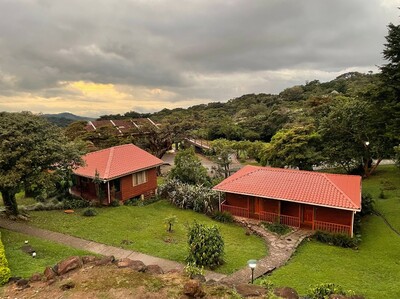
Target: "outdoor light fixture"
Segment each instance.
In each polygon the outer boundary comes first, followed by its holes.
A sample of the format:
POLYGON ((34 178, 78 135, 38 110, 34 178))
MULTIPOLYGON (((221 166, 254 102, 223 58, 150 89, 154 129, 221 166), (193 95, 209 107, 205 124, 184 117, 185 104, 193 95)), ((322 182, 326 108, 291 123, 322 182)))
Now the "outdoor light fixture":
POLYGON ((251 259, 253 260, 248 260, 248 262, 247 263, 251 270, 251 282, 253 285, 254 277, 254 269, 255 269, 257 264, 257 260, 251 259))

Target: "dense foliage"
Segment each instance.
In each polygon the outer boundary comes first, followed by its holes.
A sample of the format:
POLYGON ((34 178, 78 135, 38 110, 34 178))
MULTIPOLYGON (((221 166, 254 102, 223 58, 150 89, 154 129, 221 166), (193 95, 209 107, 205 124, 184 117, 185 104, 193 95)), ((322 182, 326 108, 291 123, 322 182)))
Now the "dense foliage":
POLYGON ((0 285, 2 285, 8 282, 8 281, 11 276, 11 272, 9 267, 8 266, 8 262, 6 257, 4 247, 1 238, 1 233, 0 235, 0 285))
POLYGON ((214 225, 208 226, 199 223, 195 221, 188 229, 188 239, 189 253, 187 259, 186 258, 187 263, 194 265, 198 267, 204 266, 213 269, 217 268, 219 265, 223 264, 224 248, 224 242, 221 235, 218 227, 214 225))
POLYGON ((353 291, 349 290, 344 290, 342 286, 336 285, 332 283, 324 283, 319 285, 311 287, 308 292, 308 298, 315 299, 325 299, 332 298, 329 296, 333 295, 337 295, 338 296, 333 298, 341 298, 344 296, 352 296, 356 294, 353 291))

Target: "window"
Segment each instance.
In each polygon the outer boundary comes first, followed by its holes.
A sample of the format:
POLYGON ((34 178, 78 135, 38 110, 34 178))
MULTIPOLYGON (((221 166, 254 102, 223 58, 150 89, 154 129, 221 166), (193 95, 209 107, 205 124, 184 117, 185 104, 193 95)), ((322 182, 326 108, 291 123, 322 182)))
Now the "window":
POLYGON ((147 178, 146 171, 142 171, 137 173, 132 174, 133 187, 147 182, 147 178))

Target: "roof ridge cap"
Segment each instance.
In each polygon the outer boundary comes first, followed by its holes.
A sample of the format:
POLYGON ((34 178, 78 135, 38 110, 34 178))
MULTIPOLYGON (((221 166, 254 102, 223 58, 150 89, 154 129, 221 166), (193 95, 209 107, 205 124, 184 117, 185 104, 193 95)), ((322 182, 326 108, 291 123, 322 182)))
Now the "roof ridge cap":
POLYGON ((111 166, 111 162, 113 158, 114 152, 114 147, 112 147, 111 149, 110 147, 110 152, 107 163, 104 175, 104 178, 108 178, 111 166))
POLYGON ((352 204, 353 208, 358 209, 356 205, 350 197, 342 190, 329 178, 329 174, 325 173, 318 173, 320 174, 327 180, 328 180, 333 187, 337 190, 352 204))

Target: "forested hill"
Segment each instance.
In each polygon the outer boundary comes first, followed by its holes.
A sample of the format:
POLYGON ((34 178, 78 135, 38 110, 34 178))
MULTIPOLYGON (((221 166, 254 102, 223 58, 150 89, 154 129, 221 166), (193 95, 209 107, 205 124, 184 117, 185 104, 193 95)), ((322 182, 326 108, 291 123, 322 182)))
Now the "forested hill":
POLYGON ((307 125, 314 124, 327 113, 329 107, 336 99, 345 97, 354 98, 362 98, 371 97, 379 87, 379 74, 364 74, 353 72, 344 74, 329 82, 321 83, 317 80, 312 81, 305 84, 291 87, 286 89, 277 95, 267 94, 249 94, 230 100, 225 103, 215 102, 193 106, 189 108, 164 109, 149 116, 157 122, 167 123, 173 126, 178 126, 183 130, 190 133, 196 137, 212 140, 220 138, 225 138, 231 140, 260 140, 268 142, 279 129, 296 125, 307 125))

